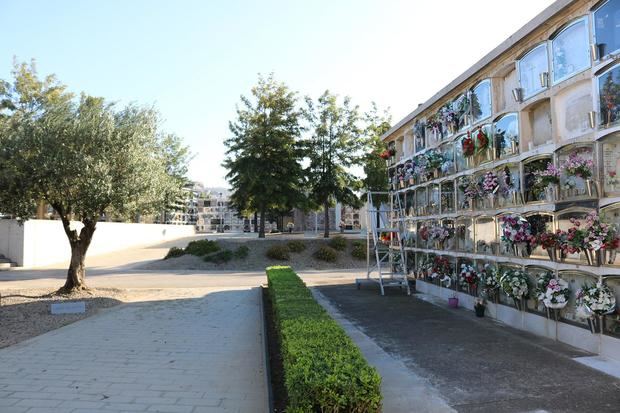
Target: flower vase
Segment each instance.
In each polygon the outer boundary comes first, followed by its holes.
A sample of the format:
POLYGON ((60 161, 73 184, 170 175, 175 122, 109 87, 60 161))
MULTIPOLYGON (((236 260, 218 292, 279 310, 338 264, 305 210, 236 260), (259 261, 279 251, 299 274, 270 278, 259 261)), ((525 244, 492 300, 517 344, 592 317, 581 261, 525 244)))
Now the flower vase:
POLYGON ((434 169, 433 172, 433 179, 435 179, 439 178, 439 173, 440 173, 439 169, 434 169))
POLYGON ((594 182, 590 179, 585 179, 587 195, 590 197, 592 197, 595 190, 596 190, 594 187, 594 182))
POLYGON ((545 187, 545 197, 546 201, 552 203, 556 201, 557 197, 557 185, 551 185, 545 187))
POLYGON ((515 298, 513 298, 513 300, 515 307, 518 311, 524 311, 525 307, 525 305, 524 300, 515 298))
POLYGON ((557 252, 556 248, 552 247, 551 248, 547 248, 546 250, 549 256, 550 261, 555 262, 557 261, 557 252))
POLYGON ((517 151, 517 143, 513 140, 511 140, 510 145, 512 154, 515 154, 517 151))
POLYGON ((600 266, 602 261, 602 257, 601 250, 585 249, 584 252, 585 255, 589 266, 600 266))
POLYGON ((487 196, 486 205, 487 209, 495 209, 495 195, 493 194, 488 194, 487 196))
POLYGON ((409 180, 409 186, 413 186, 415 183, 415 181, 413 177, 410 177, 409 180))
POLYGON ((404 189, 405 187, 404 179, 403 181, 402 178, 399 182, 399 187, 400 189, 404 189))
POLYGON ((612 265, 614 264, 616 259, 617 251, 616 249, 612 249, 610 250, 606 250, 606 263, 610 265, 612 265))
POLYGON ((527 243, 525 242, 518 242, 514 244, 513 243, 514 254, 515 256, 520 257, 527 258, 529 255, 527 249, 527 243))

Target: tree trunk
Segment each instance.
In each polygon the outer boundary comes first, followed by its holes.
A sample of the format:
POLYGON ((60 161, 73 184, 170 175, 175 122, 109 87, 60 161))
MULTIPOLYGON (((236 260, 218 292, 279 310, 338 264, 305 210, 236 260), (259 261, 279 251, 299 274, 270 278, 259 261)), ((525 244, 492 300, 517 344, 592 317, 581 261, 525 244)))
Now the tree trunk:
POLYGON ((258 223, 258 214, 256 211, 254 214, 254 232, 257 233, 259 232, 258 223))
POLYGON ((66 284, 59 291, 69 293, 74 291, 87 290, 88 288, 85 282, 86 271, 85 270, 85 257, 93 236, 96 226, 96 220, 83 219, 84 226, 78 235, 77 230, 71 230, 69 221, 67 217, 62 217, 63 226, 68 237, 71 248, 71 259, 67 274, 66 284))
POLYGON ((330 225, 329 214, 329 202, 325 202, 324 207, 324 212, 325 216, 324 221, 324 238, 329 238, 330 231, 329 229, 330 225))
POLYGON ((258 238, 265 238, 265 211, 263 207, 260 212, 260 226, 258 238))

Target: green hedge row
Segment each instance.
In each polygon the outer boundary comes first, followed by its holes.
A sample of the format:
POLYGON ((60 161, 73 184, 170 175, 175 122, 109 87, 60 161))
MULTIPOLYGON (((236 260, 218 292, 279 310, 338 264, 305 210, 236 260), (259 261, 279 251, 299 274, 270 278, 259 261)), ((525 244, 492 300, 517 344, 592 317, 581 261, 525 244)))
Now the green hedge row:
POLYGON ((376 370, 368 365, 360 351, 341 328, 314 299, 310 291, 290 267, 267 267, 268 283, 276 327, 280 336, 285 385, 288 395, 287 413, 326 412, 350 412, 363 413, 379 412, 381 407, 380 377, 376 370))

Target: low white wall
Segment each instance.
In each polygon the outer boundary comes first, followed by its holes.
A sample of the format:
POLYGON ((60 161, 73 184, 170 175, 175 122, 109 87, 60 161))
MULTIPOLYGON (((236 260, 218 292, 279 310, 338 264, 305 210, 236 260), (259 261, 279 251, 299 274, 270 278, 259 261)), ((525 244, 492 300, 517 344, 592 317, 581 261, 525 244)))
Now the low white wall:
MULTIPOLYGON (((19 226, 17 222, 12 220, 0 220, 0 253, 9 258, 21 266, 34 267, 69 261, 70 255, 69 243, 60 221, 52 220, 30 220, 25 222, 23 226, 19 226)), ((193 225, 178 225, 146 224, 99 222, 88 251, 89 256, 98 255, 137 246, 156 244, 165 241, 193 235, 195 231, 193 225)), ((82 225, 78 222, 72 222, 72 228, 80 229, 82 225)))
MULTIPOLYGON (((620 340, 614 337, 592 333, 588 330, 569 324, 555 321, 539 315, 517 310, 506 305, 487 303, 485 317, 489 317, 515 328, 523 330, 568 344, 576 347, 620 362, 620 340)), ((416 280, 416 291, 445 299, 445 305, 448 305, 447 299, 455 294, 455 291, 420 280, 416 280)), ((474 297, 468 294, 458 292, 459 306, 473 311, 474 297)))
POLYGON ((0 254, 16 262, 17 262, 16 258, 18 257, 22 258, 24 249, 24 227, 18 223, 18 221, 14 220, 0 219, 0 254))

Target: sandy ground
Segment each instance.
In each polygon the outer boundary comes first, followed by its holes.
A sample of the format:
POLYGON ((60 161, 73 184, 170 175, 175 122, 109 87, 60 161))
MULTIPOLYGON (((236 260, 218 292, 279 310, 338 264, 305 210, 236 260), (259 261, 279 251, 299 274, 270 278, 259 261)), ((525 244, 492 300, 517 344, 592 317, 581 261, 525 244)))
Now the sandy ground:
POLYGON ((278 239, 267 239, 263 240, 249 239, 223 239, 218 241, 222 247, 234 250, 241 245, 247 245, 251 251, 246 259, 233 259, 227 263, 217 264, 206 262, 200 257, 189 255, 148 263, 138 268, 146 270, 203 270, 210 271, 214 270, 253 271, 261 271, 271 265, 289 265, 298 271, 309 270, 343 269, 366 268, 366 261, 351 257, 352 240, 348 240, 348 245, 346 250, 338 252, 338 260, 333 263, 324 262, 314 258, 313 253, 322 245, 327 245, 328 241, 321 239, 300 239, 306 243, 307 247, 305 251, 298 253, 291 253, 288 261, 273 260, 266 257, 266 250, 273 245, 286 244, 286 240, 278 239))

